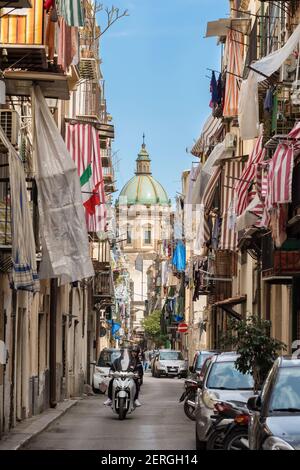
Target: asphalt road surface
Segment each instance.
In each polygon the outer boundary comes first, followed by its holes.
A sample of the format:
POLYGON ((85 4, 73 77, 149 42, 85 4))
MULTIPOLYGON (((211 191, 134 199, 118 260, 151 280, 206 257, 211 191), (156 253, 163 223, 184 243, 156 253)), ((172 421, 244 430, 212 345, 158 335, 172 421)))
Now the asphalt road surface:
POLYGON ((184 379, 153 378, 147 373, 145 377, 139 398, 143 406, 137 409, 123 421, 119 421, 118 417, 110 408, 103 405, 106 396, 100 395, 89 397, 81 401, 42 433, 30 441, 24 449, 37 450, 158 450, 188 450, 195 449, 195 424, 186 417, 183 410, 183 404, 178 401, 183 389, 184 379))

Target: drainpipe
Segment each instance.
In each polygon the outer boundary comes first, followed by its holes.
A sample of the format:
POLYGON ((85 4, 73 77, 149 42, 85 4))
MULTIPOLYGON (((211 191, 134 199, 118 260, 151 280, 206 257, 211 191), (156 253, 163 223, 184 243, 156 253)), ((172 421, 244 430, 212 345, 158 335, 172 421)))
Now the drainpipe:
POLYGON ((15 419, 14 421, 15 406, 16 384, 16 343, 17 345, 16 338, 17 304, 17 291, 12 289, 12 306, 11 315, 13 322, 12 328, 11 351, 12 355, 11 360, 11 384, 10 419, 9 427, 12 428, 14 425, 15 419))
POLYGON ((57 300, 58 282, 56 278, 50 280, 50 407, 55 408, 57 404, 56 385, 56 347, 57 325, 56 321, 57 311, 57 300))
POLYGON ((261 307, 262 309, 261 300, 261 259, 260 255, 257 259, 257 263, 256 267, 257 273, 257 313, 259 318, 262 318, 262 314, 261 307))

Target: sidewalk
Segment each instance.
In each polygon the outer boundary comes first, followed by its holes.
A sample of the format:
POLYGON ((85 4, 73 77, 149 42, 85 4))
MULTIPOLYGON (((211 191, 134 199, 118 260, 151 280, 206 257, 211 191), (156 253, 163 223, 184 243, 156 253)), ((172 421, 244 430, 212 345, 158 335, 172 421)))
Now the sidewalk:
POLYGON ((44 431, 47 427, 64 414, 72 407, 78 403, 77 399, 72 400, 66 400, 63 402, 59 403, 55 409, 49 409, 39 415, 27 419, 19 423, 8 433, 0 439, 0 451, 5 450, 18 450, 34 437, 44 431))

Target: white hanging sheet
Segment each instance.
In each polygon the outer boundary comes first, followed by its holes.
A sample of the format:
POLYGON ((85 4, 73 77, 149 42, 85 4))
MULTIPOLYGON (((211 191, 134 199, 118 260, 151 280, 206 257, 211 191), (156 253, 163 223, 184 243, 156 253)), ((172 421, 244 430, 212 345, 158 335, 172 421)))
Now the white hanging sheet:
POLYGON ((60 278, 60 284, 77 281, 94 275, 94 271, 89 254, 89 246, 79 178, 76 167, 69 154, 65 143, 54 121, 40 88, 34 87, 37 170, 38 202, 39 207, 41 234, 43 253, 39 274, 41 279, 46 279, 56 277, 60 278))

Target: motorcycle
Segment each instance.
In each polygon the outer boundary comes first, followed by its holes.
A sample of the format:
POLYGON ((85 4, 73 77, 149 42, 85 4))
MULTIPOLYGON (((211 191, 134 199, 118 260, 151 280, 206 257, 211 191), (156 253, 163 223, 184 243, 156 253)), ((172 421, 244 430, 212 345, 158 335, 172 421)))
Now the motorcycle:
POLYGON ((186 379, 184 385, 185 389, 179 400, 179 402, 183 402, 184 400, 184 411, 187 417, 192 420, 195 421, 196 400, 198 387, 199 385, 198 381, 190 379, 186 379))
POLYGON ((229 426, 224 439, 224 450, 249 450, 249 445, 248 426, 250 418, 250 414, 247 411, 237 415, 234 419, 233 423, 229 426))
POLYGON ((215 421, 209 432, 207 443, 207 450, 249 450, 248 435, 248 423, 250 415, 248 409, 246 408, 246 404, 238 402, 218 402, 214 405, 215 413, 211 418, 215 421))
POLYGON ((114 413, 118 414, 120 420, 124 420, 127 414, 132 413, 136 407, 134 403, 134 399, 136 391, 135 379, 138 379, 138 374, 131 372, 114 372, 110 375, 113 379, 112 392, 112 404, 111 406, 114 413))

